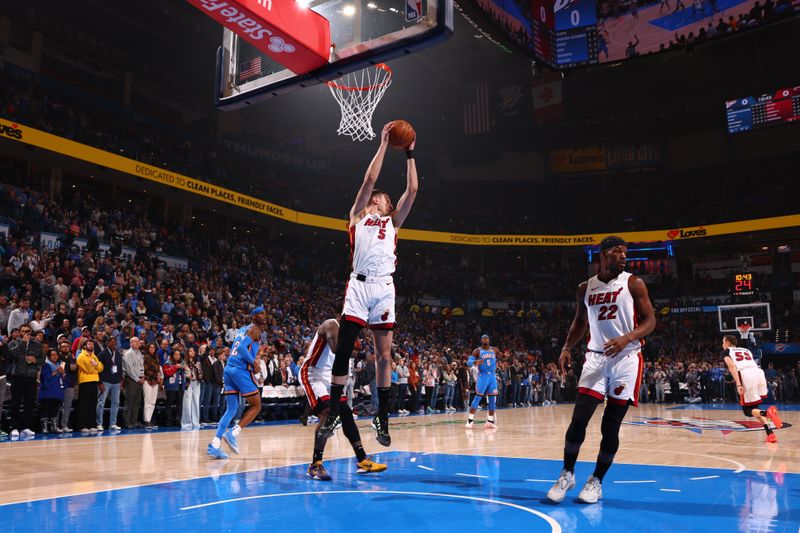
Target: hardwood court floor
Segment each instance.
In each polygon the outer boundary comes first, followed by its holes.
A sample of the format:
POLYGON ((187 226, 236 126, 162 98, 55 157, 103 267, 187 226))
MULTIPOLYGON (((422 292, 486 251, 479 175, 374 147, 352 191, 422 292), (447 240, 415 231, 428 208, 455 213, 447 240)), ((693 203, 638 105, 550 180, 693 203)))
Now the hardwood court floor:
MULTIPOLYGON (((212 430, 139 432, 86 437, 65 437, 0 443, 5 482, 0 485, 0 514, 23 519, 36 512, 29 502, 56 506, 91 496, 95 506, 98 492, 122 495, 115 505, 124 511, 126 489, 135 489, 141 500, 143 487, 152 487, 163 498, 165 487, 181 487, 182 499, 174 504, 183 512, 199 512, 192 503, 214 501, 198 507, 246 499, 317 493, 321 486, 327 495, 372 491, 489 501, 476 493, 505 496, 497 505, 514 506, 547 517, 546 530, 569 531, 586 522, 595 528, 613 530, 608 518, 615 512, 609 500, 645 499, 635 505, 647 507, 649 497, 675 497, 701 491, 690 499, 697 505, 705 494, 694 480, 714 479, 716 492, 749 475, 755 476, 728 496, 748 500, 725 505, 713 513, 724 515, 728 505, 733 518, 747 505, 754 486, 787 492, 769 519, 767 530, 798 530, 778 528, 795 520, 791 510, 800 487, 800 459, 800 437, 795 426, 800 425, 800 411, 789 408, 780 410, 787 427, 776 431, 778 444, 765 445, 763 430, 747 430, 748 421, 736 406, 656 406, 647 404, 630 410, 621 433, 621 448, 604 484, 606 519, 586 513, 587 506, 577 507, 573 517, 563 506, 542 514, 542 497, 560 470, 564 433, 571 417, 572 405, 499 410, 499 430, 488 432, 483 429, 484 412, 478 412, 474 429, 464 429, 464 413, 391 418, 392 446, 389 450, 378 445, 367 420, 358 421, 366 449, 391 465, 388 471, 378 475, 379 483, 366 489, 352 475, 354 468, 350 446, 340 431, 329 442, 325 457, 335 481, 320 486, 303 477, 313 445, 313 428, 294 424, 252 426, 240 435, 241 454, 225 461, 209 461, 204 451, 213 434, 212 430), (227 475, 250 487, 244 499, 239 489, 220 489, 219 478, 227 475), (630 492, 639 484, 652 484, 650 496, 630 492), (522 506, 508 502, 508 492, 530 503, 522 506), (214 497, 200 486, 214 480, 214 497), (275 480, 264 496, 265 480, 275 480), (197 483, 196 499, 185 499, 193 490, 197 483), (776 481, 761 482, 766 472, 776 481), (417 484, 427 483, 424 493, 417 484)), ((597 411, 588 432, 577 474, 579 490, 598 452, 601 410, 597 411)), ((152 507, 154 523, 170 514, 152 507)), ((309 531, 337 531, 334 522, 309 531)), ((72 531, 67 523, 55 522, 55 530, 72 531)), ((516 527, 516 516, 506 524, 516 527)), ((0 519, 0 531, 8 530, 0 519)), ((691 531, 685 523, 675 525, 691 531)), ((691 511, 702 515, 703 508, 691 511)))

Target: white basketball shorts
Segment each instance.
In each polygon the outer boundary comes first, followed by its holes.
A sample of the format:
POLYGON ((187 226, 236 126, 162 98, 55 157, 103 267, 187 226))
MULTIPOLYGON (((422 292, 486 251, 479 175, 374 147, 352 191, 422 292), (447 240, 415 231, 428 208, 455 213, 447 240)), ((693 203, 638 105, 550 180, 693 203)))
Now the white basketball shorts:
POLYGON ((379 278, 367 278, 365 282, 357 280, 355 276, 351 276, 346 288, 344 302, 343 315, 342 319, 352 321, 364 326, 369 325, 370 329, 377 330, 393 330, 395 325, 395 288, 391 276, 379 278))
POLYGON ((643 359, 640 351, 633 351, 626 354, 610 357, 594 352, 587 352, 578 385, 578 392, 587 394, 601 400, 607 397, 609 402, 624 405, 631 401, 634 406, 638 405, 639 390, 642 378, 643 359))
POLYGON ((759 404, 767 397, 768 393, 767 385, 764 372, 759 368, 754 367, 752 368, 746 368, 740 371, 740 377, 744 390, 743 397, 740 397, 740 404, 744 406, 755 405, 759 404))

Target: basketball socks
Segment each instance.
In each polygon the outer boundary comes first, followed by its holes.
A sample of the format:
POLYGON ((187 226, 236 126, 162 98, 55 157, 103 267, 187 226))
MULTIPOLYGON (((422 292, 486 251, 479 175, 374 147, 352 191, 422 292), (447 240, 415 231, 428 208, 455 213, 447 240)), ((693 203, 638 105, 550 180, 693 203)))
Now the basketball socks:
POLYGON ((231 430, 234 437, 237 437, 241 431, 242 428, 237 424, 231 430))
POLYGON ((220 438, 215 436, 212 440, 212 442, 211 443, 214 448, 220 448, 221 444, 221 440, 220 438))
POLYGON ((339 414, 339 407, 344 388, 344 385, 336 384, 332 384, 331 387, 330 399, 329 403, 330 409, 330 414, 334 415, 334 416, 339 414))
POLYGON ((597 478, 602 482, 603 478, 609 469, 613 462, 604 462, 599 455, 593 475, 593 476, 597 478))
POLYGON ((468 416, 468 420, 469 422, 473 422, 474 420, 474 414, 472 413, 471 412, 468 416))
POLYGON ((767 435, 769 435, 773 433, 773 430, 768 426, 770 425, 766 424, 763 426, 767 435))
POLYGON ((378 395, 379 417, 382 419, 387 419, 389 415, 389 409, 390 387, 378 387, 378 395))
POLYGON ((322 462, 324 450, 318 449, 315 447, 313 454, 312 463, 322 462))
POLYGON ((564 470, 574 473, 574 469, 578 458, 579 452, 569 452, 565 447, 564 454, 564 470))
POLYGON ((493 415, 487 415, 487 421, 493 423, 494 423, 495 420, 493 415))
POLYGON ((367 454, 366 454, 360 441, 352 444, 352 447, 356 456, 358 462, 362 462, 367 458, 367 454))

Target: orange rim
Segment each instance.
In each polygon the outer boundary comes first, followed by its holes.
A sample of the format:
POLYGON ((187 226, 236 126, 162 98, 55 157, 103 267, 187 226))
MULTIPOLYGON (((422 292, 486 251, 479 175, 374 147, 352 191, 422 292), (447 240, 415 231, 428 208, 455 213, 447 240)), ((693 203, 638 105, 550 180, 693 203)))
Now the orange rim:
POLYGON ((384 63, 380 63, 373 66, 377 69, 383 70, 388 73, 387 77, 381 83, 363 87, 353 87, 339 84, 334 81, 327 82, 327 85, 332 88, 348 91, 370 91, 382 87, 390 82, 392 74, 392 71, 390 67, 384 63))

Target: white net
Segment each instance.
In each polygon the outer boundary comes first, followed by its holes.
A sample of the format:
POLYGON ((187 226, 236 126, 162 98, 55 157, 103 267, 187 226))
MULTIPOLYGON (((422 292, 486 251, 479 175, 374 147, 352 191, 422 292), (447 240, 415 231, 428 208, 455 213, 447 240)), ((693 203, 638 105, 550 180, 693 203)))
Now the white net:
POLYGON ((736 326, 741 338, 744 339, 750 339, 751 335, 750 333, 752 326, 746 323, 743 323, 736 326))
POLYGON ((391 83, 392 73, 390 68, 384 64, 379 64, 343 76, 339 80, 328 82, 328 86, 341 109, 341 118, 337 134, 350 136, 353 141, 372 140, 375 136, 371 124, 373 113, 386 90, 391 83))

